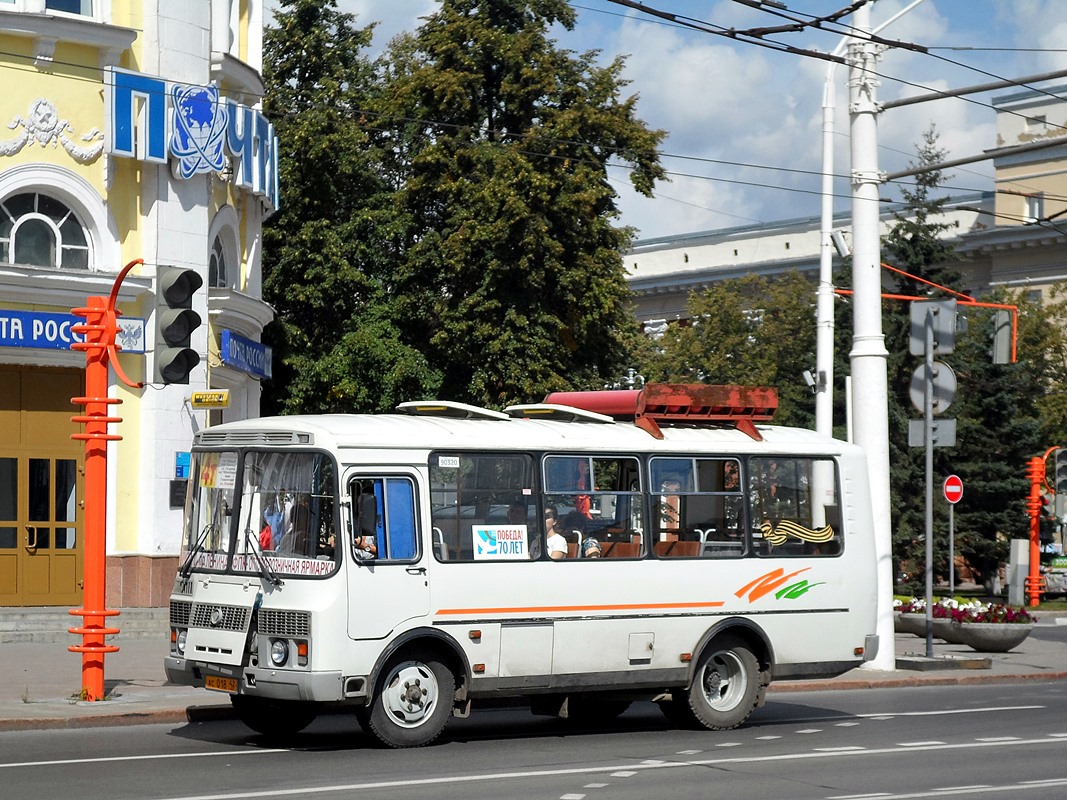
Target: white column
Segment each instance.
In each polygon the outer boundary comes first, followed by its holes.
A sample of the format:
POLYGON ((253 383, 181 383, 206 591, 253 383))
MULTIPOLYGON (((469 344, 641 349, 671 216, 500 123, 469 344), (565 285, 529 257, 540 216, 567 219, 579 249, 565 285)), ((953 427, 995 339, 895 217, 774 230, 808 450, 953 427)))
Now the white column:
MULTIPOLYGON (((894 632, 892 617, 892 558, 889 481, 887 355, 882 328, 879 222, 879 191, 881 183, 877 155, 877 81, 873 73, 877 58, 877 46, 867 40, 858 40, 849 47, 849 81, 852 175, 854 337, 850 358, 853 385, 854 419, 856 442, 866 450, 869 465, 877 571, 879 656, 867 666, 877 669, 893 669, 895 665, 894 632)), ((870 6, 863 6, 855 12, 854 23, 859 32, 871 32, 870 6)))

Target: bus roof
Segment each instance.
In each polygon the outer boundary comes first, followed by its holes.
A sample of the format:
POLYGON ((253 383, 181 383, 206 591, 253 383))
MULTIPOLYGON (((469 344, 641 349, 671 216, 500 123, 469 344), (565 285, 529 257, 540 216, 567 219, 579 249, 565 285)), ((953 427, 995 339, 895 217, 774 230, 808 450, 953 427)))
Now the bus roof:
POLYGON ((694 425, 663 427, 661 440, 631 422, 605 422, 577 414, 570 418, 555 416, 548 418, 463 418, 440 415, 382 414, 331 414, 327 415, 301 415, 255 418, 227 423, 198 431, 194 439, 197 447, 280 446, 312 447, 327 449, 402 449, 423 451, 461 449, 498 450, 550 450, 662 452, 792 453, 833 454, 860 449, 856 446, 824 436, 810 430, 769 425, 757 426, 763 442, 735 428, 694 425))

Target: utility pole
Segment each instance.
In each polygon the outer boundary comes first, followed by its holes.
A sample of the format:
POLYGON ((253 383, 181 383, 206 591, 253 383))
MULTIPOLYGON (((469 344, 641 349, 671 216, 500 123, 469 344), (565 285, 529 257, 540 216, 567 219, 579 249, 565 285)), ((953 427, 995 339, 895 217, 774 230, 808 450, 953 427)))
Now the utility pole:
MULTIPOLYGON (((828 66, 824 83, 822 111, 822 151, 821 226, 819 281, 817 291, 817 327, 816 350, 815 401, 816 431, 827 436, 833 436, 834 338, 834 290, 832 274, 833 253, 836 249, 832 237, 833 227, 834 139, 836 104, 835 78, 837 63, 832 61, 828 66)), ((912 0, 912 2, 874 28, 873 33, 877 33, 925 1, 912 0)), ((831 52, 831 56, 840 56, 845 50, 851 39, 846 36, 831 52)))
MULTIPOLYGON (((877 158, 877 80, 874 73, 877 57, 877 45, 868 38, 855 38, 849 48, 849 82, 853 239, 853 273, 854 331, 850 362, 854 390, 853 411, 856 443, 863 447, 867 454, 874 528, 877 586, 879 654, 868 666, 874 669, 891 669, 895 668, 894 631, 892 616, 892 547, 890 517, 887 353, 882 327, 879 191, 882 181, 877 158)), ((854 22, 858 37, 871 34, 870 7, 864 4, 855 11, 854 22)))

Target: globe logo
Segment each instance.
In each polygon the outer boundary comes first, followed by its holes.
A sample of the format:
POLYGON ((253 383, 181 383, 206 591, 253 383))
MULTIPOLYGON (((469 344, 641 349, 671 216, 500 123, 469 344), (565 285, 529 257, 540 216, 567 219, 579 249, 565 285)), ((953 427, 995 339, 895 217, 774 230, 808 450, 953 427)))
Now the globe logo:
POLYGON ((171 143, 171 153, 178 159, 177 170, 181 178, 188 179, 197 174, 222 171, 226 165, 224 147, 227 122, 227 111, 220 98, 217 86, 186 86, 174 85, 171 89, 175 121, 173 137, 171 143))

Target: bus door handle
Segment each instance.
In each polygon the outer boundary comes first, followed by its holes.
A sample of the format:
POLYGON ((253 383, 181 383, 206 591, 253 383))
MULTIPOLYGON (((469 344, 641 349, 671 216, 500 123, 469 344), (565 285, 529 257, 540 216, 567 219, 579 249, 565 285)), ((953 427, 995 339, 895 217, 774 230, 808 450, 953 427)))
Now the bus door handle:
POLYGON ((406 570, 407 573, 413 575, 426 575, 426 567, 407 567, 406 570))
POLYGON ((37 533, 37 527, 26 525, 27 535, 27 541, 26 548, 34 550, 38 548, 37 533))

